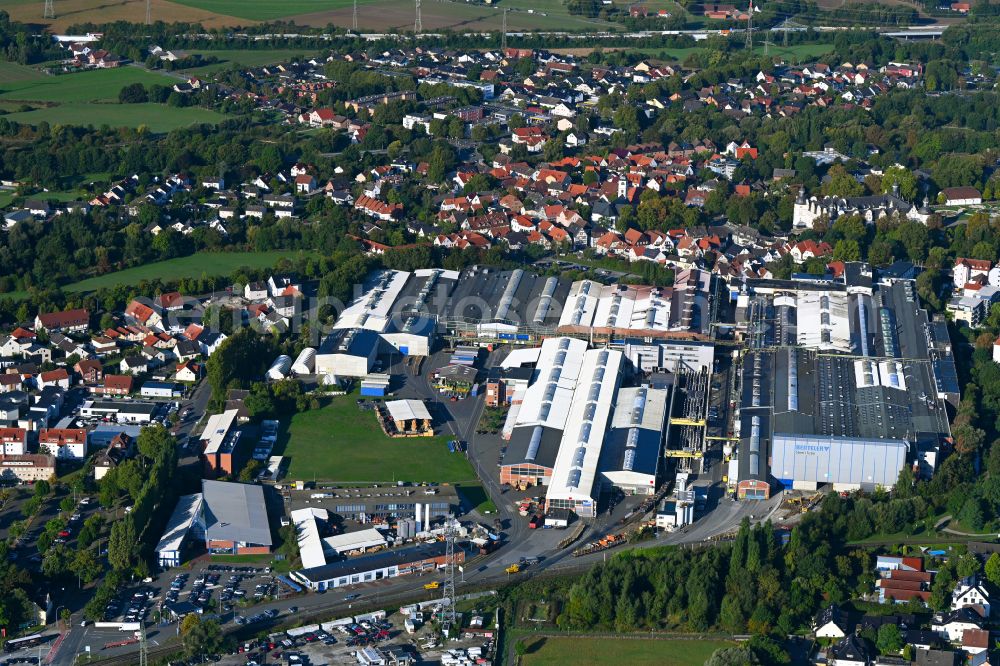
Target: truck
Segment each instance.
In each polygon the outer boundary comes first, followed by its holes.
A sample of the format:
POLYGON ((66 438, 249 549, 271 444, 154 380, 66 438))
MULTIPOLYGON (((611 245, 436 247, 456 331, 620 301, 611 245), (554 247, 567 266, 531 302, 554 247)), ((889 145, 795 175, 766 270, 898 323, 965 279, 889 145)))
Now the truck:
POLYGON ((542 525, 545 519, 539 514, 534 514, 531 518, 528 523, 529 529, 535 529, 542 525))

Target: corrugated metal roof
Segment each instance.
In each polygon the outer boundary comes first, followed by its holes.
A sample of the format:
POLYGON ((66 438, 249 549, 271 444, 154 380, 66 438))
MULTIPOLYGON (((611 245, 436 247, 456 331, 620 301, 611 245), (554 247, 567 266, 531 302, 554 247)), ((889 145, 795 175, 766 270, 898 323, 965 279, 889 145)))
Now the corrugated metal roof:
POLYGON ((272 542, 262 486, 248 484, 203 480, 204 507, 203 512, 207 538, 211 540, 234 541, 270 546, 272 542))

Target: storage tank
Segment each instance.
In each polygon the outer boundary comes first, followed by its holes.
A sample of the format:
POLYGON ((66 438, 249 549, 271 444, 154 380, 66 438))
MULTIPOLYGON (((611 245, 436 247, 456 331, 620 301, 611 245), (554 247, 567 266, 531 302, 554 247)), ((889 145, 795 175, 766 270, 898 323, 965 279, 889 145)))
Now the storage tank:
POLYGON ((266 372, 266 378, 270 380, 279 380, 284 378, 287 376, 292 364, 292 359, 287 355, 280 355, 266 372))
POLYGON ((292 374, 297 375, 310 375, 314 373, 316 350, 312 348, 307 347, 298 355, 291 367, 292 374))

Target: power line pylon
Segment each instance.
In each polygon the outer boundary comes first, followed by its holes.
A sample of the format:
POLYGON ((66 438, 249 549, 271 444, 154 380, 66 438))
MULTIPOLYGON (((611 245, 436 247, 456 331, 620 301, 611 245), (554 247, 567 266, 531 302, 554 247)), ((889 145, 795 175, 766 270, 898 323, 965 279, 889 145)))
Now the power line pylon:
POLYGON ((753 39, 752 35, 753 29, 753 23, 752 21, 754 8, 751 0, 749 6, 747 21, 746 36, 746 48, 751 51, 753 47, 753 39))
POLYGON ((148 666, 148 646, 147 642, 144 622, 140 621, 139 638, 139 666, 148 666))
POLYGON ((354 0, 353 5, 352 28, 353 32, 357 33, 358 29, 357 0, 354 0))
POLYGON ((145 25, 151 25, 152 21, 151 16, 151 0, 146 0, 146 8, 145 25))
POLYGON ((457 537, 457 527, 454 522, 448 522, 445 532, 446 544, 446 574, 443 593, 443 605, 441 619, 442 633, 447 637, 450 630, 456 624, 455 597, 456 592, 455 585, 455 548, 457 537))
POLYGON ((414 33, 419 36, 422 32, 421 2, 421 0, 415 0, 415 8, 416 12, 414 28, 414 33))
POLYGON ((502 51, 506 52, 507 46, 507 15, 508 9, 504 7, 503 13, 502 34, 501 47, 502 51))
POLYGON ((54 0, 45 0, 43 11, 43 18, 48 19, 55 19, 54 4, 54 0))

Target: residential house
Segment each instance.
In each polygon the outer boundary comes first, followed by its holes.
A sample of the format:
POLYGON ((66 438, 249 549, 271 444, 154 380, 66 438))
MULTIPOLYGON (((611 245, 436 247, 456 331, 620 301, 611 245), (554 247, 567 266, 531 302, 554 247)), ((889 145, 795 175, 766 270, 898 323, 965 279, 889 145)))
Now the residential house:
POLYGON ((72 429, 43 428, 39 434, 39 451, 60 459, 70 459, 81 460, 86 457, 88 436, 86 430, 81 428, 72 429))
POLYGON ((27 436, 27 432, 24 428, 8 427, 4 427, 0 429, 0 451, 4 455, 25 455, 28 451, 27 436))
POLYGON ((57 312, 40 314, 35 317, 35 329, 50 332, 76 332, 81 333, 86 331, 89 326, 89 311, 81 308, 57 312))
POLYGON ((118 396, 125 396, 129 395, 133 392, 134 382, 134 378, 129 375, 107 374, 104 378, 103 386, 99 392, 105 395, 118 396))
POLYGON ((983 619, 975 610, 966 607, 953 611, 935 614, 932 623, 932 630, 951 642, 956 643, 960 642, 966 630, 982 629, 983 619))
POLYGON ((39 388, 44 388, 50 386, 56 386, 63 389, 69 389, 71 384, 69 372, 64 368, 59 368, 54 370, 40 373, 37 378, 37 384, 39 388))
POLYGON ((955 611, 964 608, 972 608, 984 618, 990 617, 990 595, 988 589, 975 575, 961 580, 956 585, 952 594, 951 610, 955 611))
POLYGON ((832 666, 870 666, 874 652, 865 639, 855 634, 850 634, 833 645, 828 651, 828 663, 832 666))
POLYGON ((95 385, 101 382, 103 378, 103 364, 98 360, 84 359, 77 362, 74 367, 74 371, 79 374, 83 383, 88 384, 95 385))
POLYGON ((837 604, 830 604, 820 611, 814 620, 813 626, 814 632, 817 638, 843 638, 847 635, 849 627, 848 622, 849 618, 847 612, 842 610, 837 604))

